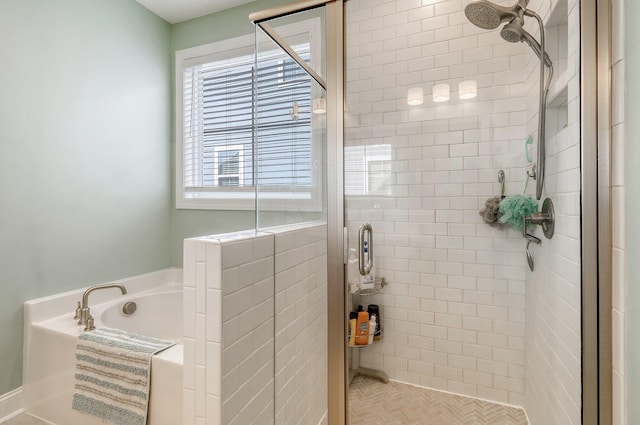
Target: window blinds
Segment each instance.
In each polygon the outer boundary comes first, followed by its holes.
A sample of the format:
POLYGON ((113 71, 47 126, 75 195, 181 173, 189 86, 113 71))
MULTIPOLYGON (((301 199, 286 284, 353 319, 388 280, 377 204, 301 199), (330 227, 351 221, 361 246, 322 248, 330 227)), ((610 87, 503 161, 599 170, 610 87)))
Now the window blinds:
MULTIPOLYGON (((200 197, 207 192, 248 190, 257 184, 265 189, 286 190, 312 186, 311 111, 311 81, 309 76, 283 52, 275 50, 259 54, 256 76, 256 95, 253 99, 254 55, 246 55, 184 68, 183 166, 185 195, 193 194, 200 197), (255 99, 255 116, 252 110, 255 99)), ((309 43, 293 46, 300 56, 309 62, 310 56, 309 43)))

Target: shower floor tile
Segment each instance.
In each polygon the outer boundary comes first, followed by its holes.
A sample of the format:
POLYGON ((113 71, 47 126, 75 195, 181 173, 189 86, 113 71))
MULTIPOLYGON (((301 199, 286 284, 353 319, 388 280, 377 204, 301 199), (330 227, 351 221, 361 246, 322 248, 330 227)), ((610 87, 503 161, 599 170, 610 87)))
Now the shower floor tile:
POLYGON ((366 377, 360 376, 353 379, 349 392, 349 407, 350 425, 529 425, 522 409, 502 405, 469 397, 466 397, 395 382, 385 384, 378 380, 366 377))

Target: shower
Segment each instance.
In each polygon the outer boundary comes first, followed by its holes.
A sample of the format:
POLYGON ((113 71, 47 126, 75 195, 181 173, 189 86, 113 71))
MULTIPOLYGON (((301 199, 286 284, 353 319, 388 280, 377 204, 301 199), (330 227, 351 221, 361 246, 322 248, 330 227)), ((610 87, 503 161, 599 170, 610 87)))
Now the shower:
POLYGON ((500 32, 501 37, 506 41, 511 43, 524 42, 529 45, 540 60, 540 83, 539 106, 537 164, 532 176, 536 181, 536 199, 541 200, 544 181, 545 161, 545 130, 546 100, 553 73, 553 64, 545 50, 545 38, 544 25, 540 16, 527 8, 529 0, 520 0, 512 6, 503 6, 497 5, 487 0, 474 0, 465 7, 465 14, 471 23, 482 29, 492 30, 498 28, 502 23, 506 23, 500 32), (540 30, 540 43, 528 32, 524 28, 524 16, 532 17, 537 20, 540 30), (549 73, 545 82, 545 67, 549 67, 549 73))

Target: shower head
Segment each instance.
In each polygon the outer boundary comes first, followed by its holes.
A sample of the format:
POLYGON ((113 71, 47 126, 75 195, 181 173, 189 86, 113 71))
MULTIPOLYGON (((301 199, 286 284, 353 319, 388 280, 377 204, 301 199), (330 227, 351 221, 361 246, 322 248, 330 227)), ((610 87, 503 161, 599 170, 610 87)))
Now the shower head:
MULTIPOLYGON (((523 21, 519 18, 514 18, 502 28, 500 34, 503 39, 510 43, 524 42, 528 44, 539 58, 541 58, 541 54, 542 48, 532 35, 523 28, 523 21)), ((550 67, 552 66, 552 62, 547 53, 545 51, 544 60, 546 66, 550 67)))
POLYGON ((525 9, 529 0, 518 0, 517 3, 511 6, 503 6, 497 5, 487 0, 474 0, 465 7, 465 14, 469 21, 480 28, 489 30, 496 29, 501 23, 506 22, 514 18, 522 18, 525 9))
POLYGON ((511 43, 515 43, 523 41, 529 33, 524 30, 523 25, 521 20, 515 18, 512 20, 503 27, 500 33, 501 37, 506 41, 511 43))

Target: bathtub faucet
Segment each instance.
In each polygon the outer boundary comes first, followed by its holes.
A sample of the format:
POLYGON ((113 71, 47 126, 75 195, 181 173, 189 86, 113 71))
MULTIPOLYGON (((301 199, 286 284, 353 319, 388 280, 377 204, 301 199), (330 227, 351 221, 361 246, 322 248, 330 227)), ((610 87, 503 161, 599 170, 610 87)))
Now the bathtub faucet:
POLYGON ((85 291, 82 297, 82 302, 76 310, 76 315, 74 318, 78 319, 78 325, 85 325, 84 331, 91 331, 95 329, 94 320, 90 313, 90 309, 88 303, 88 298, 90 293, 97 290, 112 288, 117 288, 121 290, 122 295, 128 294, 125 286, 119 283, 112 284, 106 284, 91 286, 85 291))

